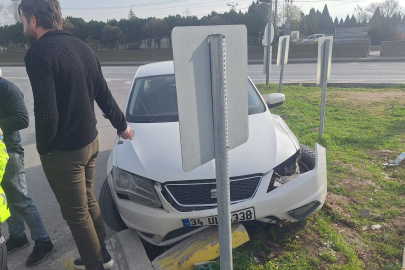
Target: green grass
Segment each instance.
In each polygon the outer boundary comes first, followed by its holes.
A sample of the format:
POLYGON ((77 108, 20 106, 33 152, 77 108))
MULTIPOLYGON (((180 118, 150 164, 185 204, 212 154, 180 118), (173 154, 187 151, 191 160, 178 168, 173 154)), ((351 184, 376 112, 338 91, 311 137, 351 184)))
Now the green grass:
MULTIPOLYGON (((313 147, 316 141, 327 148, 328 183, 328 197, 327 202, 321 211, 302 222, 281 226, 262 225, 248 229, 251 241, 234 251, 234 269, 373 269, 401 269, 402 252, 405 241, 405 161, 396 167, 384 167, 383 162, 395 159, 398 154, 405 151, 405 88, 385 89, 351 89, 329 88, 327 94, 324 133, 323 138, 318 142, 318 136, 321 89, 316 87, 284 86, 283 92, 286 96, 286 102, 281 106, 271 110, 273 114, 278 114, 284 119, 301 143, 313 147), (370 209, 372 217, 362 219, 359 214, 361 208, 370 209), (376 221, 372 218, 379 213, 384 217, 384 221, 376 221), (375 224, 382 224, 381 230, 373 230, 369 227, 375 224), (271 246, 276 243, 277 249, 271 246)), ((257 85, 262 94, 278 92, 278 85, 257 85)), ((219 269, 219 261, 214 264, 214 269, 219 269)))

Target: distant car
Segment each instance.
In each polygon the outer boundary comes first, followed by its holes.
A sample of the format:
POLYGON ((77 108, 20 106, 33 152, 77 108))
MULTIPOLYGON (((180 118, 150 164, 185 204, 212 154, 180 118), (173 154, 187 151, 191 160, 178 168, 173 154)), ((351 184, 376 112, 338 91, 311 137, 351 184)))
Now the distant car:
MULTIPOLYGON (((215 161, 211 161, 189 172, 184 172, 182 163, 176 88, 173 61, 144 65, 139 68, 130 88, 123 111, 134 135, 133 140, 120 140, 116 137, 114 146, 109 156, 107 168, 107 177, 101 189, 99 200, 102 215, 107 225, 114 230, 119 231, 128 227, 137 230, 141 238, 153 245, 162 246, 171 245, 207 227, 218 224, 217 212, 215 161)), ((314 151, 307 146, 299 144, 298 140, 280 116, 270 113, 269 109, 282 105, 285 99, 284 94, 278 93, 270 94, 266 102, 248 76, 248 100, 249 138, 247 142, 229 152, 231 216, 233 222, 260 222, 278 224, 299 221, 320 209, 325 202, 327 190, 326 152, 324 148, 317 144, 314 151)))
POLYGON ((315 34, 304 38, 300 43, 304 44, 308 44, 317 43, 319 38, 326 36, 323 34, 315 34))

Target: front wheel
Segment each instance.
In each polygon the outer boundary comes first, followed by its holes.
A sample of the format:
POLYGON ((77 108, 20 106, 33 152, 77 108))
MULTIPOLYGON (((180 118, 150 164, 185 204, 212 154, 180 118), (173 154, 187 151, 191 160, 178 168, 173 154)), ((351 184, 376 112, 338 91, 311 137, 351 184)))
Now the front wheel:
POLYGON ((107 225, 112 229, 119 232, 124 230, 128 228, 122 219, 116 206, 109 186, 107 178, 103 184, 100 192, 99 201, 100 210, 104 220, 107 225))
POLYGON ((305 145, 301 144, 300 146, 301 154, 301 158, 298 162, 300 169, 300 173, 304 173, 311 170, 315 168, 315 164, 316 158, 314 150, 313 150, 309 147, 305 145))

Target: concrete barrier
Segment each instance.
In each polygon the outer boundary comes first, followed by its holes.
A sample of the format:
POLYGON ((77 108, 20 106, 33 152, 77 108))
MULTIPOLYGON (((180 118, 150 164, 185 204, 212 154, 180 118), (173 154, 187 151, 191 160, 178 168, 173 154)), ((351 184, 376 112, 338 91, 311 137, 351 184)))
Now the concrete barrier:
POLYGON ((405 56, 405 41, 384 41, 381 43, 381 47, 380 56, 385 57, 394 57, 405 56))
MULTIPOLYGON (((95 52, 101 63, 116 62, 151 62, 173 60, 172 49, 149 49, 147 50, 109 50, 97 51, 95 52)), ((370 43, 366 42, 367 43, 335 43, 333 47, 333 58, 365 58, 369 56, 370 47, 370 43)), ((318 51, 318 44, 303 44, 305 45, 290 44, 289 59, 299 59, 308 58, 316 59, 318 51)), ((25 53, 4 53, 0 55, 0 65, 3 63, 24 63, 24 59, 25 53)), ((248 60, 263 60, 264 47, 260 46, 250 46, 248 49, 248 60)), ((277 45, 273 46, 272 57, 273 60, 277 58, 278 49, 277 45)), ((403 52, 405 53, 405 43, 401 43, 404 48, 403 52)), ((395 48, 400 47, 399 43, 395 48)), ((396 51, 400 51, 398 48, 396 51)), ((383 49, 381 51, 383 54, 383 49)))
MULTIPOLYGON (((362 42, 360 43, 333 43, 333 50, 332 54, 333 58, 365 58, 369 56, 370 48, 370 42, 362 42)), ((290 44, 289 53, 289 59, 308 58, 318 58, 318 44, 290 44)), ((248 47, 248 55, 249 59, 263 59, 263 55, 264 51, 263 47, 259 46, 255 47, 248 47)), ((272 45, 272 59, 276 59, 278 51, 278 46, 272 45)))
POLYGON ((131 61, 152 61, 150 62, 158 61, 162 61, 173 60, 173 54, 171 49, 150 49, 146 50, 115 50, 109 51, 105 50, 101 51, 96 51, 96 54, 100 61, 101 62, 108 62, 131 61))

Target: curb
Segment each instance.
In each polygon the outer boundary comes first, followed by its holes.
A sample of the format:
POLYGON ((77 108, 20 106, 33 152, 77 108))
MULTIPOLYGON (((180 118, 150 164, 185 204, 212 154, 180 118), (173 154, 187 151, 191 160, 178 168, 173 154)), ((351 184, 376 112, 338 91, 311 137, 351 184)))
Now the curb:
MULTIPOLYGON (((107 249, 115 262, 113 266, 110 270, 153 270, 151 263, 148 258, 142 244, 136 231, 129 229, 116 234, 107 241, 107 249)), ((73 263, 74 259, 78 258, 79 254, 77 248, 68 252, 50 264, 46 269, 49 270, 75 270, 73 263)))

